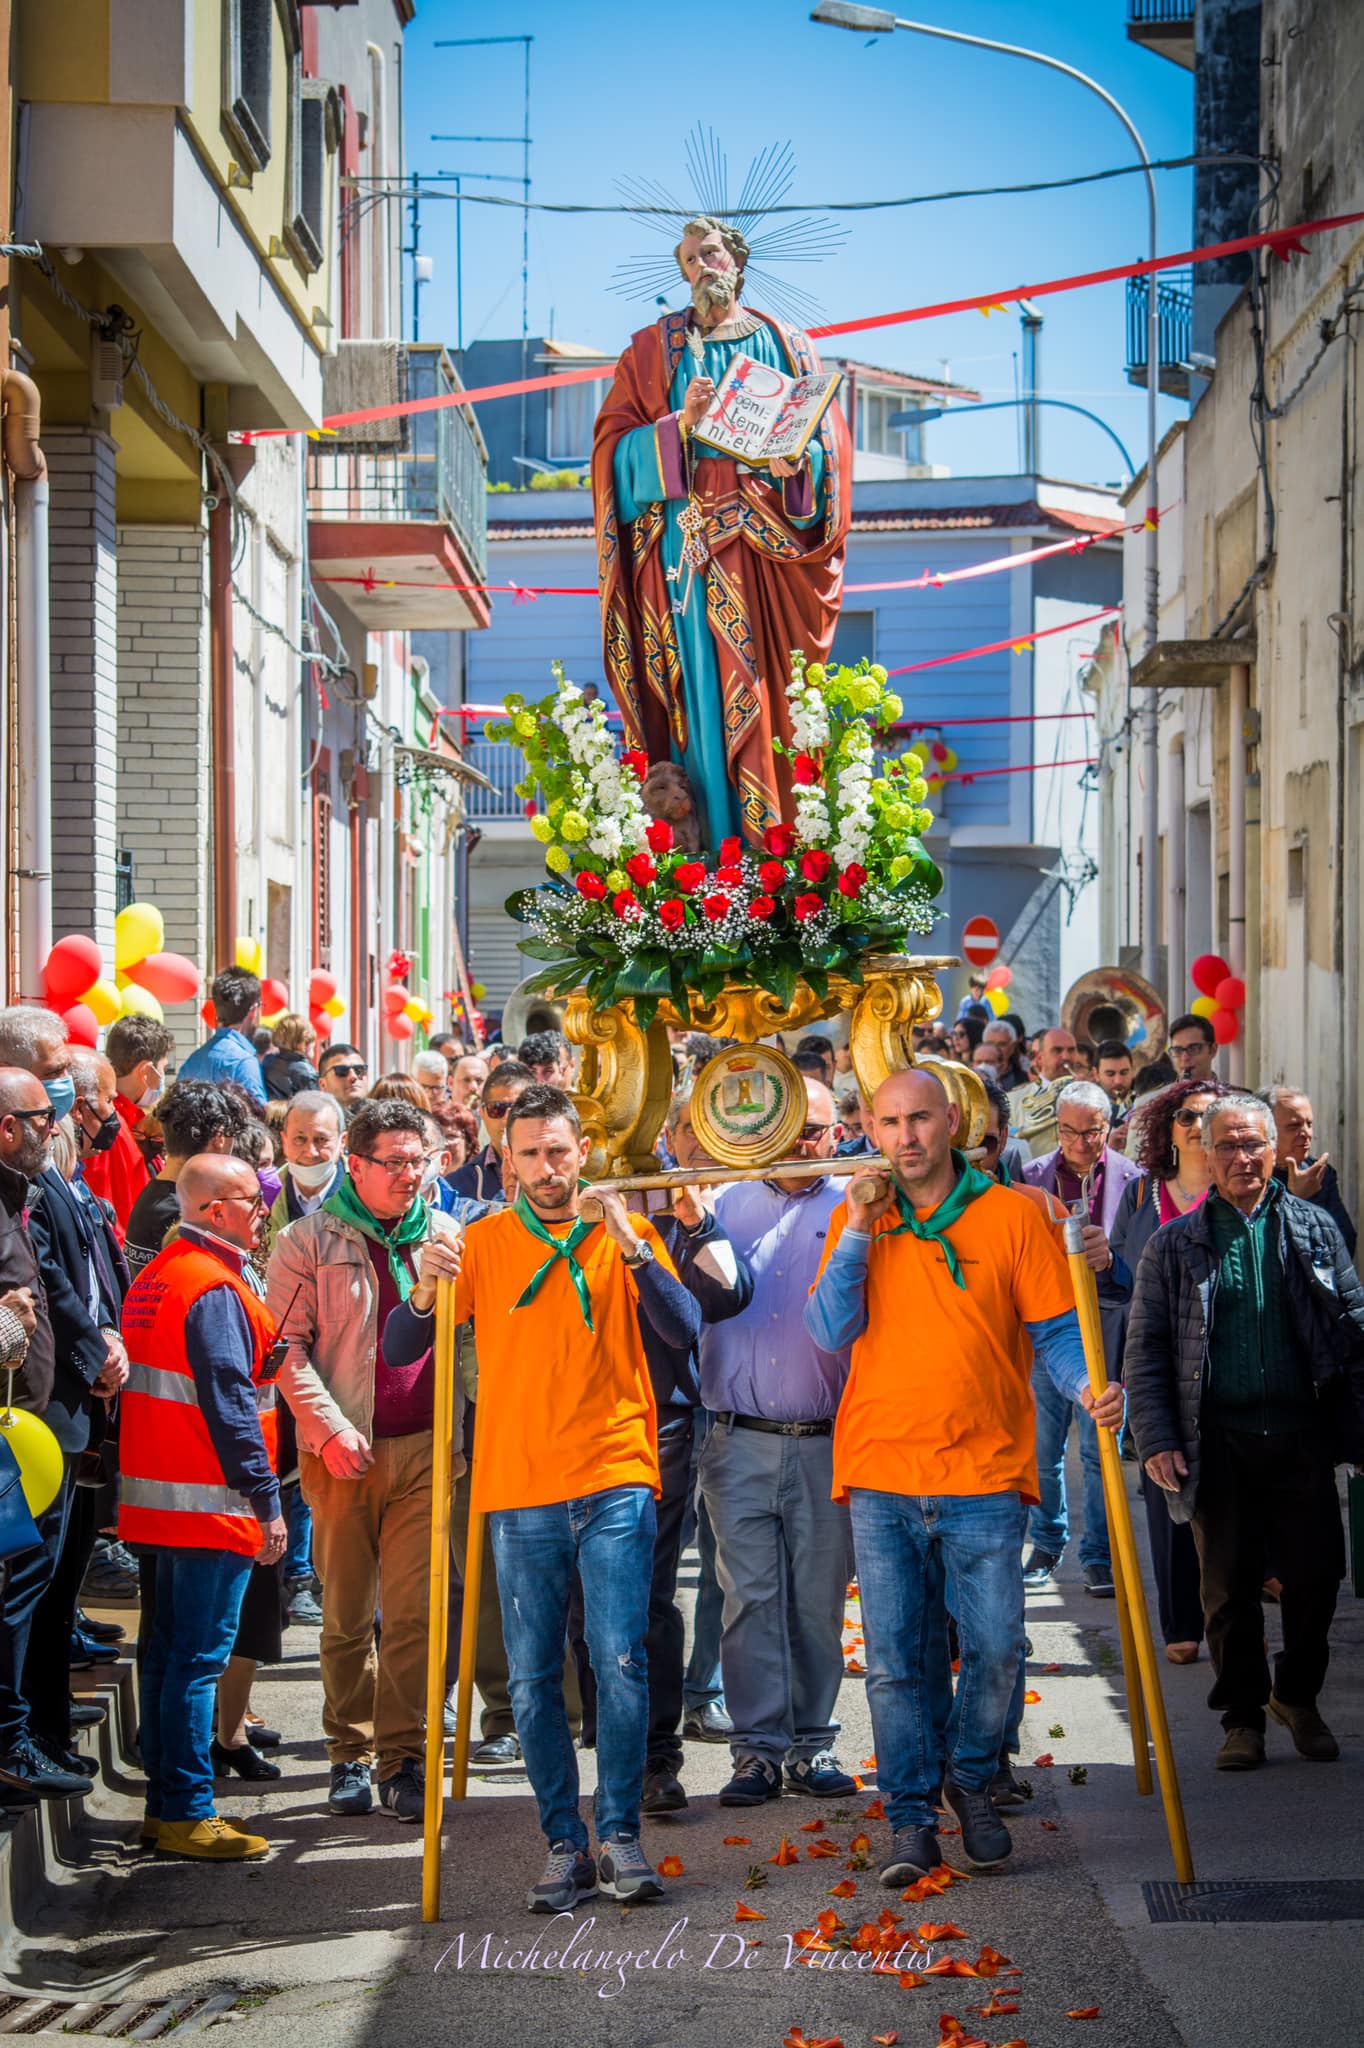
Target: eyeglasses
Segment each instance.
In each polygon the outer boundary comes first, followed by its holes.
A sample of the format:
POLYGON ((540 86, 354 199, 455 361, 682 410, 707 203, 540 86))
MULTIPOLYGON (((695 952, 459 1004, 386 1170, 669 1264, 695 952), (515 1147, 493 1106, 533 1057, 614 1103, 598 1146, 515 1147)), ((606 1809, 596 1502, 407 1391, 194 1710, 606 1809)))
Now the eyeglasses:
POLYGON ((427 1155, 423 1153, 415 1155, 406 1155, 396 1158, 382 1159, 374 1155, 351 1153, 350 1158, 374 1164, 390 1177, 395 1179, 408 1172, 420 1174, 423 1169, 427 1155))
POLYGON ((1095 1144, 1104 1141, 1109 1127, 1105 1122, 1095 1127, 1082 1130, 1058 1124, 1058 1135, 1077 1143, 1095 1144))
POLYGON ((365 1076, 368 1071, 367 1065, 363 1063, 350 1064, 342 1063, 334 1063, 327 1067, 325 1077, 339 1077, 348 1078, 365 1076))
POLYGON ((824 1135, 836 1127, 833 1123, 809 1122, 804 1125, 801 1132, 799 1142, 806 1143, 816 1142, 824 1135))
POLYGON ((1175 1111, 1173 1120, 1179 1126, 1186 1129, 1201 1125, 1205 1114, 1203 1110, 1190 1107, 1181 1107, 1175 1111))
POLYGON ((1228 1164, 1241 1156, 1255 1158, 1269 1149, 1268 1141, 1262 1138, 1254 1141, 1220 1141, 1213 1145, 1212 1149, 1216 1157, 1221 1161, 1228 1164))
POLYGON ((249 1211, 263 1211, 266 1205, 260 1191, 250 1195, 232 1194, 213 1198, 199 1205, 199 1214, 205 1214, 213 1207, 220 1204, 237 1203, 244 1205, 249 1211))
POLYGON ((13 1111, 6 1113, 18 1120, 28 1122, 42 1121, 50 1131, 57 1121, 57 1114, 50 1104, 41 1108, 24 1111, 13 1111))
POLYGON ((1212 1049, 1201 1036, 1194 1041, 1172 1042, 1169 1049, 1174 1055, 1195 1055, 1212 1049))

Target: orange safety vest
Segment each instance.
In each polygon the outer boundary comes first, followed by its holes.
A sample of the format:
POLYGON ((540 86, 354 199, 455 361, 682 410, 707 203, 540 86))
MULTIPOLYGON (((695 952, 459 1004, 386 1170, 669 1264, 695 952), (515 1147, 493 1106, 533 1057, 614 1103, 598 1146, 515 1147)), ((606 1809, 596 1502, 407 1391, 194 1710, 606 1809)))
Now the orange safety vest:
POLYGON ((185 1322, 194 1303, 213 1288, 230 1287, 242 1302, 252 1337, 251 1373, 262 1432, 272 1467, 277 1467, 277 1412, 275 1383, 261 1381, 262 1370, 275 1339, 275 1324, 263 1301, 215 1254, 181 1237, 164 1248, 137 1277, 123 1304, 122 1331, 129 1358, 129 1378, 120 1395, 120 1538, 134 1544, 224 1550, 254 1557, 260 1545, 260 1524, 247 1499, 227 1484, 201 1408, 185 1342, 185 1322))

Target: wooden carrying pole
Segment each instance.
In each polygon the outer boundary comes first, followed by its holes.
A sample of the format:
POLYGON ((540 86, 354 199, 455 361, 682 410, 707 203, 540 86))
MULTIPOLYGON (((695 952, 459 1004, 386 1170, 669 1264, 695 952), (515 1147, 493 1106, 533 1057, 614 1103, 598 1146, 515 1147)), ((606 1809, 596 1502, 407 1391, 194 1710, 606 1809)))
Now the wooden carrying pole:
MULTIPOLYGON (((1135 1744, 1140 1700, 1128 1664, 1130 1639, 1151 1731, 1176 1877, 1180 1883, 1193 1883, 1194 1872, 1153 1639, 1115 1431, 1099 1428, 1098 1433, 1120 1621, 1125 1671, 1135 1744)), ((1108 1385, 1095 1277, 1083 1250, 1084 1218, 1070 1216, 1065 1224, 1064 1236, 1091 1389, 1097 1399, 1108 1385)))
POLYGON ((427 1687, 425 1746, 425 1793, 422 1892, 422 1918, 425 1923, 440 1920, 441 1842, 444 1787, 444 1744, 443 1721, 449 1597, 451 1484, 456 1334, 453 1281, 437 1282, 434 1359, 432 1483, 430 1534, 427 1687))

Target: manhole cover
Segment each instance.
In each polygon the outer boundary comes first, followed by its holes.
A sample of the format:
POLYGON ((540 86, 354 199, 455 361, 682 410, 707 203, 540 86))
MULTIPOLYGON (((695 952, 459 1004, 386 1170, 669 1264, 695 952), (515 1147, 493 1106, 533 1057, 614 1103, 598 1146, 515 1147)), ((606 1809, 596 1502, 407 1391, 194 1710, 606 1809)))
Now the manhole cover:
POLYGON ((1230 1880, 1208 1880, 1187 1885, 1165 1880, 1144 1882, 1142 1888, 1151 1922, 1197 1923, 1306 1922, 1364 1921, 1364 1879, 1280 1880, 1230 1880))
POLYGON ((143 2041, 203 2031, 218 2015, 234 2006, 241 1995, 237 1990, 221 1990, 167 2000, 129 1995, 118 2001, 75 2000, 42 1996, 27 1996, 0 1988, 0 2035, 21 2037, 38 2031, 143 2041))

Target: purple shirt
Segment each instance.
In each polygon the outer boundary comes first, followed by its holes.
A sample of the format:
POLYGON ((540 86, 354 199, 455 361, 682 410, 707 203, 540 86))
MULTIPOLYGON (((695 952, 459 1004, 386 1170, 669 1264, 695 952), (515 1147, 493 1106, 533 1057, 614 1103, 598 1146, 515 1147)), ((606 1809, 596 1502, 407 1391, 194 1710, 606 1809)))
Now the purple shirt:
MULTIPOLYGON (((410 1364, 391 1368, 383 1357, 382 1336, 376 1373, 373 1436, 378 1439, 431 1431, 434 1415, 434 1348, 429 1348, 410 1364)), ((378 1244, 366 1242, 378 1289, 378 1330, 384 1331, 389 1315, 399 1305, 400 1296, 390 1270, 387 1252, 378 1244)), ((404 1249, 399 1254, 412 1271, 412 1260, 404 1249)))

